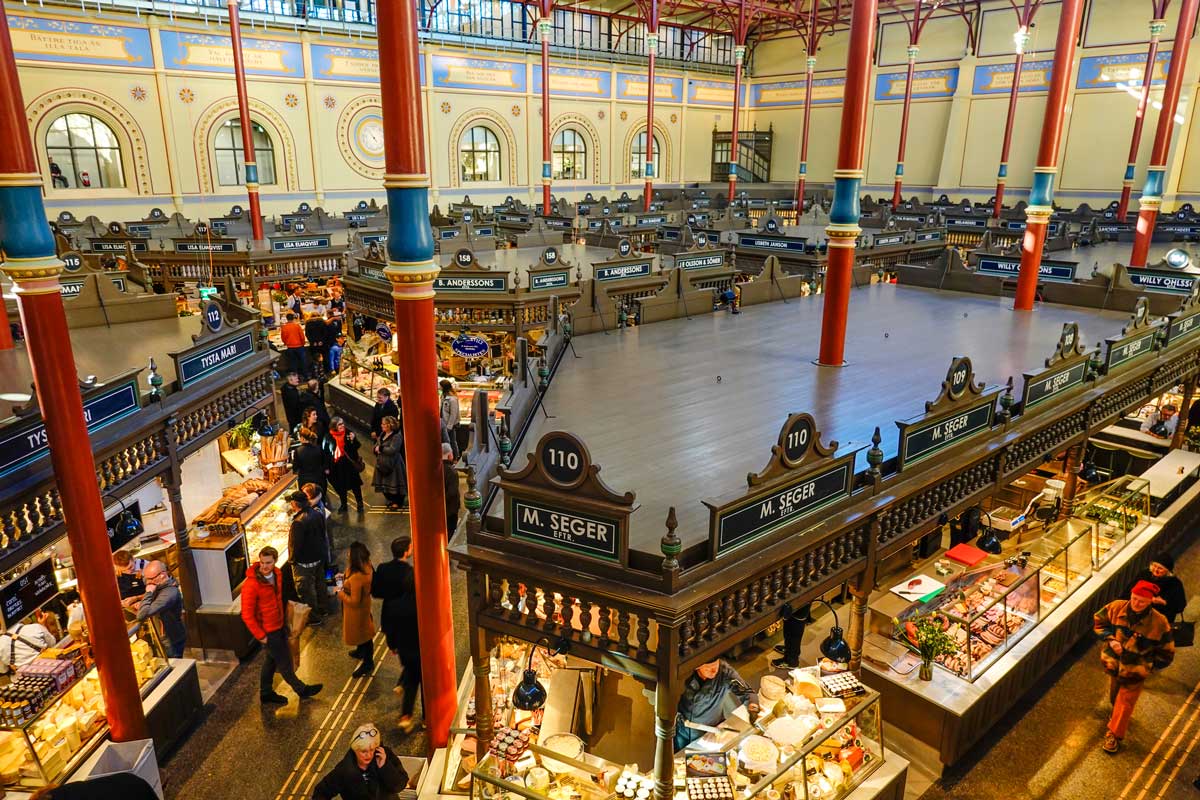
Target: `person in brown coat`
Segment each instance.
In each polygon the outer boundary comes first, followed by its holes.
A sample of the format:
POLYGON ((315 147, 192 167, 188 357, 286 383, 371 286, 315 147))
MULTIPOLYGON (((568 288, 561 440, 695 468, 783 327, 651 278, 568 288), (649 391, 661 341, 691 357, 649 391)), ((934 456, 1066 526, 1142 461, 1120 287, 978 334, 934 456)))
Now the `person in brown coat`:
POLYGON ((1148 581, 1138 581, 1132 588, 1128 600, 1114 600, 1094 614, 1094 632, 1103 642, 1100 658, 1103 667, 1110 677, 1109 696, 1113 709, 1102 748, 1109 753, 1116 753, 1127 730, 1136 703, 1148 676, 1172 664, 1175 649, 1170 623, 1162 614, 1152 608, 1152 602, 1159 592, 1159 587, 1148 581))
POLYGON ((350 545, 347 571, 342 578, 340 592, 343 609, 343 639, 345 644, 353 646, 350 656, 363 661, 352 674, 354 678, 370 676, 374 668, 373 640, 375 629, 371 611, 371 588, 373 569, 368 548, 359 540, 350 545))

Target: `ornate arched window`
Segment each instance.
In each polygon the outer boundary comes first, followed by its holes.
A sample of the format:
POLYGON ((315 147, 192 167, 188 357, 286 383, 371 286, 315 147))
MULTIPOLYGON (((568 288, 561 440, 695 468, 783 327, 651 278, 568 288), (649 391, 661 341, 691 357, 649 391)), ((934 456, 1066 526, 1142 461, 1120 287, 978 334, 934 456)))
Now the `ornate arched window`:
MULTIPOLYGON (((245 185, 245 161, 241 125, 237 119, 231 119, 220 125, 217 130, 214 146, 216 161, 217 184, 223 186, 245 185)), ((274 144, 265 128, 257 122, 252 121, 251 126, 256 162, 258 169, 258 184, 263 185, 272 185, 276 183, 274 144)))
MULTIPOLYGON (((646 132, 642 131, 634 138, 630 155, 630 174, 632 178, 645 178, 644 169, 646 158, 646 132)), ((653 140, 653 171, 656 178, 662 177, 660 166, 660 158, 662 150, 659 138, 656 134, 653 140)))
POLYGON ((585 180, 587 176, 587 145, 583 134, 574 128, 564 128, 555 135, 552 141, 552 177, 556 180, 585 180))
POLYGON ((45 142, 53 188, 117 188, 125 186, 121 151, 119 141, 107 123, 93 116, 82 113, 68 113, 56 119, 48 128, 45 142))
POLYGON ((501 181, 501 167, 500 144, 497 136, 489 127, 478 125, 470 128, 462 134, 459 145, 461 177, 462 182, 501 181))

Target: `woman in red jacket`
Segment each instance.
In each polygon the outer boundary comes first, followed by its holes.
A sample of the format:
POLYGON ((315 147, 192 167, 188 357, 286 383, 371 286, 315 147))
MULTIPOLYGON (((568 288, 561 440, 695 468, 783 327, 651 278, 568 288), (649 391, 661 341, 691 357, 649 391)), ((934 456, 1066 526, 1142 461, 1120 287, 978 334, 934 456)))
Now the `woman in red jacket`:
POLYGON ((286 606, 282 596, 282 575, 276 564, 278 553, 275 548, 268 546, 260 550, 258 563, 249 567, 241 590, 242 618, 249 631, 265 648, 266 652, 260 679, 260 701, 265 704, 286 704, 288 699, 274 691, 273 680, 277 670, 301 700, 316 695, 322 688, 322 684, 305 684, 296 676, 287 637, 286 620, 286 606))

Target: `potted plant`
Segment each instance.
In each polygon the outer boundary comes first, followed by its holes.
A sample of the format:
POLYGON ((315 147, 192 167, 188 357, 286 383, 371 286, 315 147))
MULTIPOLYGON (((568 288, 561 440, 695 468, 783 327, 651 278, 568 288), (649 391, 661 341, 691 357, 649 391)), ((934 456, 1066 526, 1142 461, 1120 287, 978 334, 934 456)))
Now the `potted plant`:
POLYGON ((1195 425, 1187 428, 1185 435, 1185 441, 1186 449, 1192 452, 1200 452, 1200 425, 1195 425))
POLYGON ((955 652, 956 648, 953 640, 943 627, 941 619, 932 615, 927 615, 916 620, 914 624, 916 629, 915 644, 922 661, 920 666, 919 675, 920 679, 927 681, 932 680, 932 663, 935 658, 955 652))

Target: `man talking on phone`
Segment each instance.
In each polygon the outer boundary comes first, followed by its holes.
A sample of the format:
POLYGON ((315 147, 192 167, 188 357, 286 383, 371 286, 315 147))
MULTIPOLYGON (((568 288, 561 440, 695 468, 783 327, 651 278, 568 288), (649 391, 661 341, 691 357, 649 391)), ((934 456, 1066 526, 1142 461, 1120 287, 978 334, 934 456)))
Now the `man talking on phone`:
POLYGON ((390 800, 408 785, 408 776, 399 759, 391 749, 381 746, 379 730, 373 723, 367 723, 356 729, 351 738, 349 750, 343 758, 316 786, 312 795, 312 800, 332 800, 337 797, 346 800, 390 800))

